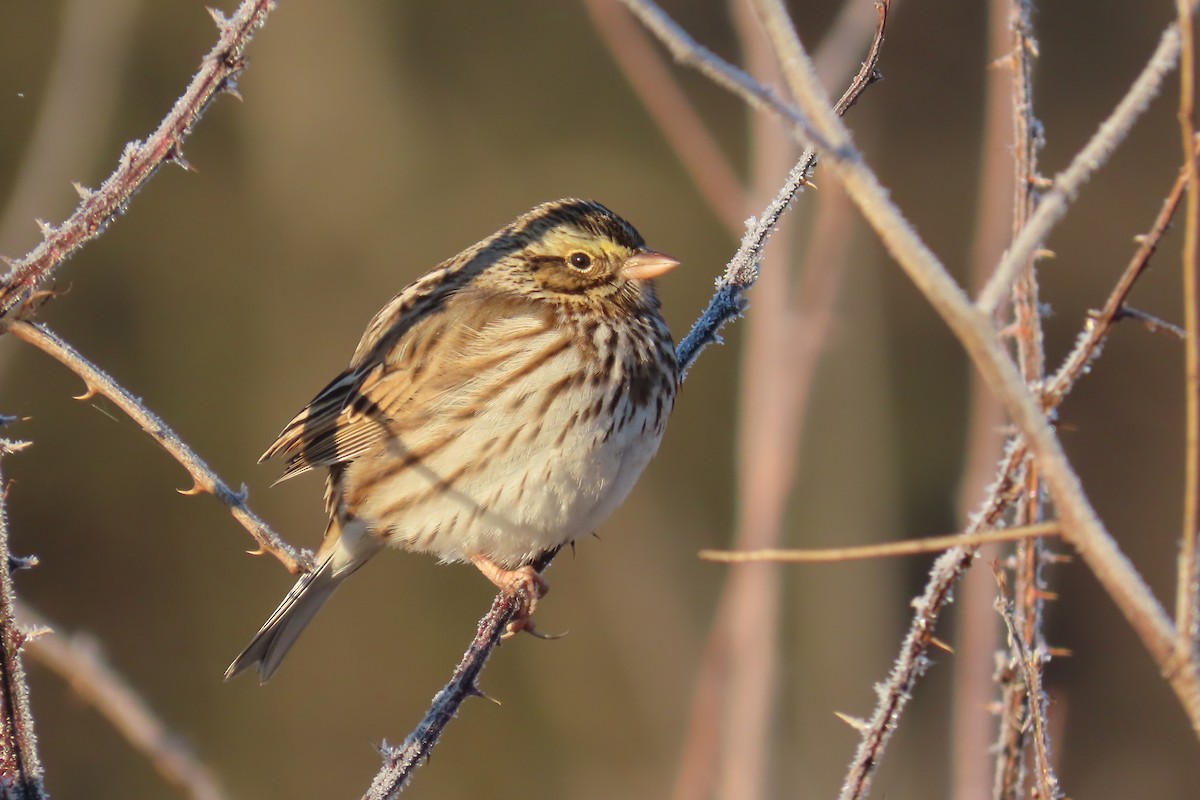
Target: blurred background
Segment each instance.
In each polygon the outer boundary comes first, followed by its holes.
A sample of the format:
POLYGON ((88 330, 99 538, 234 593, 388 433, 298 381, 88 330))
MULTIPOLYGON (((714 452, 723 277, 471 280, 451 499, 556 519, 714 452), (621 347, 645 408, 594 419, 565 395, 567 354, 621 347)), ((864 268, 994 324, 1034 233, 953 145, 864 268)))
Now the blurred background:
MULTIPOLYGON (((601 199, 684 264, 659 287, 675 336, 686 332, 738 242, 696 187, 619 71, 582 3, 514 1, 492 4, 286 0, 251 44, 239 102, 219 97, 184 148, 196 173, 165 167, 103 236, 62 268, 43 319, 159 413, 292 544, 314 547, 324 527, 320 479, 306 477, 269 490, 278 470, 254 462, 291 415, 344 366, 369 317, 408 281, 542 200, 572 195, 601 199)), ((269 686, 220 676, 292 582, 275 560, 245 556, 254 543, 216 499, 179 496, 191 479, 103 398, 76 403, 81 381, 41 353, 5 336, 0 339, 0 412, 30 417, 4 433, 34 447, 3 462, 14 551, 42 561, 17 577, 19 594, 66 632, 85 631, 236 798, 357 796, 378 767, 377 743, 402 740, 448 677, 493 594, 475 570, 391 552, 358 575, 318 617, 269 686)), ((500 648, 482 682, 502 706, 470 700, 406 798, 666 798, 675 787, 697 676, 728 567, 698 561, 698 549, 731 545, 738 519, 742 414, 791 368, 778 362, 741 387, 746 324, 734 324, 691 372, 660 453, 628 503, 591 539, 553 564, 538 627, 571 635, 553 643, 521 637, 500 648)), ((858 545, 958 530, 970 406, 970 374, 961 348, 855 217, 802 421, 770 439, 782 454, 798 449, 795 474, 785 473, 784 546, 858 545)), ((0 253, 18 257, 39 241, 34 218, 61 221, 78 202, 70 181, 94 187, 111 171, 125 141, 147 135, 171 106, 217 36, 202 2, 46 0, 0 4, 0 253)), ((994 58, 985 5, 942 0, 897 0, 881 64, 884 77, 847 117, 858 143, 913 223, 960 281, 969 283, 983 151, 984 89, 994 58)), ((765 614, 777 646, 764 797, 834 797, 858 736, 833 714, 868 715, 904 632, 930 558, 778 570, 778 618, 765 614)), ((1049 643, 1074 651, 1047 668, 1061 781, 1072 798, 1194 797, 1200 764, 1186 719, 1134 634, 1080 562, 1050 571, 1049 643)), ((1171 609, 1182 496, 1182 344, 1125 322, 1061 412, 1063 440, 1103 521, 1171 609)), ((1180 161, 1172 83, 1110 164, 1092 181, 1048 244, 1058 255, 1041 269, 1050 365, 1067 353, 1089 307, 1100 307, 1174 178, 1180 161)), ((1045 130, 1042 172, 1058 172, 1130 85, 1174 13, 1169 4, 1098 3, 1041 3, 1035 102, 1045 130)), ((36 663, 31 665, 34 708, 50 792, 61 798, 177 797, 92 709, 36 663)), ((951 796, 951 684, 958 656, 938 651, 877 777, 875 796, 898 800, 951 796)), ((761 167, 761 140, 741 104, 688 71, 674 72, 742 180, 761 167)), ((727 3, 674 0, 663 6, 700 41, 740 64, 744 60, 727 3)), ((1132 304, 1179 322, 1178 239, 1169 238, 1132 304)), ((766 269, 796 269, 811 229, 816 198, 806 192, 793 213, 795 226, 766 269)), ((815 48, 835 23, 837 4, 792 3, 803 40, 815 48)), ((938 634, 954 646, 957 630, 948 618, 938 634)), ((835 94, 848 82, 848 70, 829 79, 835 94)), ((817 174, 818 196, 837 192, 817 174)), ((764 204, 755 191, 745 217, 764 204)))

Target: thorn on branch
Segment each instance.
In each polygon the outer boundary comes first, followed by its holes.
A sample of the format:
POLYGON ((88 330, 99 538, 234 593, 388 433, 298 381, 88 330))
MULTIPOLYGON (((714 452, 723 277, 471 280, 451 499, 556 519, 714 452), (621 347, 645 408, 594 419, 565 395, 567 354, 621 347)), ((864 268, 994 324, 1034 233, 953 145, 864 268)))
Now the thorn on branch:
MULTIPOLYGON (((241 103, 245 101, 238 88, 236 79, 233 75, 226 79, 220 87, 219 91, 230 96, 241 103)), ((238 69, 244 68, 244 62, 238 69)))
POLYGON ((861 718, 852 716, 844 713, 835 711, 833 712, 836 717, 860 733, 867 729, 868 725, 867 721, 861 718))
POLYGON ((19 570, 32 569, 40 564, 38 557, 34 555, 28 556, 17 556, 10 553, 8 556, 8 566, 10 575, 19 570))
POLYGON ((91 384, 85 381, 85 392, 79 395, 72 396, 72 399, 79 401, 88 401, 98 396, 99 390, 91 384))
POLYGON ((181 143, 175 142, 170 146, 164 159, 188 172, 197 172, 193 165, 187 160, 182 151, 181 143))
POLYGON ((207 488, 201 484, 200 480, 193 479, 193 483, 192 486, 186 489, 177 489, 176 491, 181 495, 191 497, 209 492, 207 488))
POLYGON ((1168 334, 1182 341, 1186 340, 1187 336, 1186 331, 1180 327, 1148 313, 1122 303, 1114 316, 1114 321, 1129 318, 1140 321, 1150 333, 1163 333, 1168 334))

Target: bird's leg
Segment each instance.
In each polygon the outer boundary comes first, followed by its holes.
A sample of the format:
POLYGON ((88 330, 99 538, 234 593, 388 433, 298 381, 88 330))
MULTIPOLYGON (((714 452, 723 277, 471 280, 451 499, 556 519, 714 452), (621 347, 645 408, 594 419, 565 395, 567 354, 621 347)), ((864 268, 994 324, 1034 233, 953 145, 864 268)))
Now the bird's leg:
POLYGON ((471 556, 472 563, 494 584, 502 591, 517 598, 521 603, 512 621, 508 624, 503 638, 509 638, 519 632, 524 631, 543 638, 553 638, 543 636, 536 631, 532 620, 538 601, 550 590, 547 582, 533 566, 528 565, 515 569, 509 569, 502 567, 486 556, 471 556))

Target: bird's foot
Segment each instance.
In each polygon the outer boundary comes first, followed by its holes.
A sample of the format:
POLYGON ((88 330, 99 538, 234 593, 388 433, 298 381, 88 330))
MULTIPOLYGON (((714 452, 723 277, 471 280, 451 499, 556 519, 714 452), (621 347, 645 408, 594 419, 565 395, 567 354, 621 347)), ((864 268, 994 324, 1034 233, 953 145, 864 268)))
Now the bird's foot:
POLYGON ((508 624, 502 638, 507 639, 523 631, 540 638, 547 639, 559 638, 563 635, 546 635, 537 631, 532 619, 539 600, 549 591, 549 585, 538 571, 532 566, 528 565, 515 569, 509 569, 502 567, 486 557, 476 556, 471 559, 472 563, 495 585, 502 591, 518 600, 519 604, 513 619, 508 624))

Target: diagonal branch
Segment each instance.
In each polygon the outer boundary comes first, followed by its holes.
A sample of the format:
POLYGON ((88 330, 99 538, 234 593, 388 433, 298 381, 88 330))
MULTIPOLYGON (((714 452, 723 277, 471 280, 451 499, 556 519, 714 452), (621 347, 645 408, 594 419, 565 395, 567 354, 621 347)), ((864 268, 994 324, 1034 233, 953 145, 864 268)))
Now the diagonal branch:
MULTIPOLYGON (((923 592, 914 602, 916 611, 891 673, 879 690, 880 698, 870 722, 861 726, 862 741, 851 763, 841 796, 842 800, 855 800, 866 796, 872 775, 882 759, 884 749, 910 698, 912 687, 928 665, 925 656, 941 613, 950 599, 952 591, 978 552, 976 547, 961 547, 947 553, 935 563, 923 592)), ((1048 413, 1058 407, 1099 356, 1136 281, 1144 274, 1180 202, 1186 179, 1182 171, 1149 231, 1139 238, 1139 246, 1105 303, 1102 311, 1090 315, 1074 349, 1048 383, 1043 397, 1048 413)), ((997 521, 1010 504, 1027 454, 1026 448, 1018 442, 1011 442, 980 512, 973 519, 967 531, 976 531, 997 521)))
MULTIPOLYGON (((393 800, 403 791, 414 771, 428 759, 448 724, 457 714, 464 701, 470 697, 486 697, 478 687, 478 679, 487 661, 519 608, 521 601, 513 595, 501 592, 496 597, 488 613, 480 620, 476 635, 468 647, 446 686, 436 695, 422 720, 399 747, 389 747, 385 741, 381 747, 384 763, 361 800, 393 800)), ((542 574, 556 555, 556 550, 542 557, 532 565, 542 574)))
POLYGON ((1055 177, 1051 189, 1042 198, 1036 210, 1011 246, 978 298, 976 306, 988 315, 997 308, 1004 298, 1022 266, 1046 239, 1052 229, 1065 215, 1069 204, 1094 173, 1107 161, 1158 92, 1165 76, 1176 67, 1181 45, 1178 24, 1171 24, 1164 33, 1153 55, 1130 89, 1100 126, 1089 142, 1074 157, 1067 169, 1055 177))
POLYGON ((629 14, 608 0, 584 0, 584 4, 601 38, 626 79, 652 118, 672 150, 713 212, 736 237, 740 233, 745 212, 749 207, 745 187, 711 131, 666 66, 658 48, 653 45, 643 27, 630 18, 629 14))
POLYGON ((144 404, 66 342, 43 325, 17 320, 1 329, 50 355, 83 379, 88 391, 77 399, 86 399, 98 394, 108 398, 166 450, 193 477, 193 487, 181 493, 191 495, 203 492, 212 494, 228 506, 233 517, 243 525, 260 546, 256 553, 271 553, 294 575, 312 568, 311 555, 290 546, 250 509, 247 502, 248 493, 245 486, 236 492, 226 483, 159 417, 144 404))
MULTIPOLYGON (((488 614, 481 620, 477 634, 468 648, 449 682, 436 697, 422 721, 399 748, 383 747, 384 763, 363 800, 384 800, 396 797, 404 788, 414 770, 422 764, 437 743, 446 725, 466 699, 480 694, 476 681, 516 609, 512 598, 502 593, 497 595, 488 614)), ((718 340, 718 331, 723 325, 739 316, 744 306, 744 293, 756 282, 763 251, 779 220, 806 183, 817 157, 809 150, 793 168, 784 184, 762 214, 750 224, 739 249, 729 263, 712 300, 677 349, 677 357, 685 372, 693 364, 703 348, 718 340)), ((877 77, 876 68, 887 15, 881 10, 878 27, 868 58, 835 108, 838 113, 844 113, 877 77)), ((550 557, 534 565, 541 573, 550 562, 550 557)))
POLYGON ((95 191, 80 189, 81 203, 67 220, 57 227, 43 226, 43 241, 25 256, 11 263, 10 271, 0 281, 0 318, 7 315, 30 298, 60 264, 80 247, 100 235, 116 216, 126 209, 133 196, 164 163, 171 162, 187 167, 181 146, 213 99, 222 92, 236 93, 235 81, 245 66, 244 50, 275 5, 274 0, 243 0, 234 15, 227 19, 217 11, 211 11, 220 32, 219 40, 202 61, 189 86, 157 128, 146 140, 127 143, 114 172, 95 191))
POLYGON ((1196 735, 1200 737, 1200 669, 1193 659, 1182 663, 1175 658, 1175 631, 1171 619, 1098 518, 1038 401, 1031 395, 1010 358, 996 342, 990 316, 974 306, 901 213, 855 147, 842 121, 828 110, 828 101, 782 4, 770 0, 755 0, 787 75, 794 97, 822 134, 836 146, 825 155, 830 156, 830 167, 895 259, 949 327, 1004 406, 1039 465, 1059 511, 1065 538, 1075 547, 1128 620, 1178 696, 1196 735))

